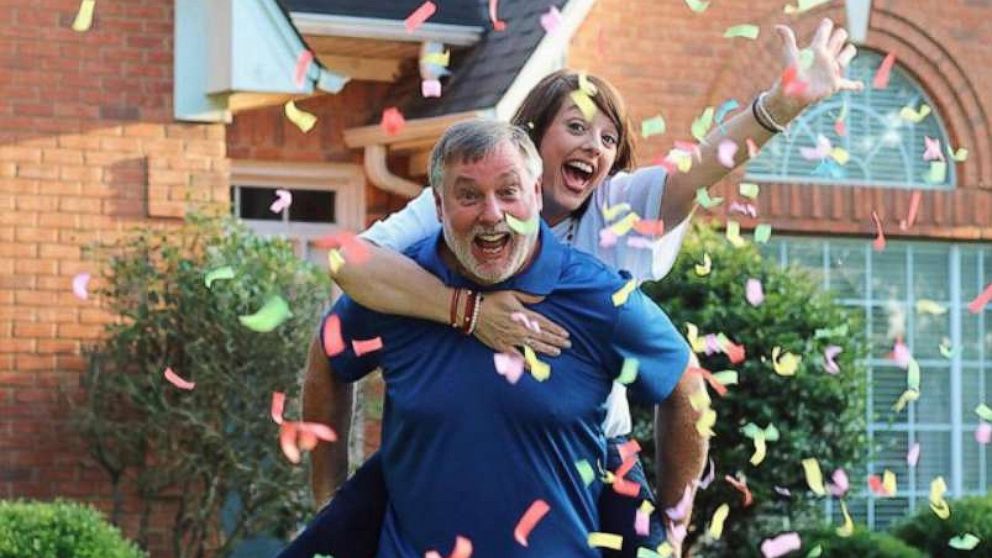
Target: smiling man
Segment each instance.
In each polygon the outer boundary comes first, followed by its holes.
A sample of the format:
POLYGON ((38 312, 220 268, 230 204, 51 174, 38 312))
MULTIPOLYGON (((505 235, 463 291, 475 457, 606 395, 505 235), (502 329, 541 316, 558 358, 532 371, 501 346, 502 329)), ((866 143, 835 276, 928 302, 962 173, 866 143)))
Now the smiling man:
MULTIPOLYGON (((346 437, 351 397, 346 385, 381 367, 386 386, 381 455, 388 500, 377 556, 385 558, 419 558, 432 550, 449 556, 458 536, 471 542, 474 558, 554 557, 597 557, 600 551, 588 545, 588 533, 598 530, 597 499, 604 485, 584 478, 578 463, 603 464, 606 456, 602 426, 611 386, 628 359, 638 359, 640 372, 629 386, 632 396, 657 404, 671 394, 688 362, 690 349, 661 310, 637 290, 619 305, 612 298, 629 280, 591 257, 561 244, 539 219, 541 160, 525 131, 502 122, 478 120, 456 124, 441 137, 430 160, 430 180, 442 230, 405 251, 422 267, 456 289, 451 318, 454 328, 432 322, 376 313, 343 296, 329 314, 339 317, 346 350, 328 356, 320 334, 312 344, 304 391, 304 413, 308 420, 326 421, 346 437), (487 290, 514 289, 545 298, 532 308, 569 330, 572 348, 546 361, 551 374, 498 374, 493 352, 468 334, 487 290), (522 547, 513 531, 524 512, 538 499, 550 507, 522 547), (382 339, 381 350, 356 355, 352 340, 382 339)), ((347 453, 341 445, 320 444, 313 452, 314 493, 329 494, 329 479, 341 480, 347 468, 347 453)))

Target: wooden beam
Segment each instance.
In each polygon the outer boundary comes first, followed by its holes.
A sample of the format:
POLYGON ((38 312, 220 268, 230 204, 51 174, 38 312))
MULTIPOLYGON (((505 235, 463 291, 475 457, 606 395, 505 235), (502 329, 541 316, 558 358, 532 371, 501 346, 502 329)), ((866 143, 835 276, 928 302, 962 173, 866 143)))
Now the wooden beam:
POLYGON ((408 150, 421 150, 425 147, 430 147, 448 127, 457 122, 472 118, 483 116, 484 111, 469 111, 436 117, 408 120, 402 130, 394 135, 387 135, 379 125, 366 126, 348 129, 344 131, 345 144, 350 148, 356 148, 376 144, 403 147, 397 151, 408 150))
POLYGON ((281 105, 292 99, 300 97, 301 95, 268 93, 236 92, 227 95, 228 108, 232 113, 259 108, 281 105))
POLYGON ((425 150, 412 153, 409 158, 407 171, 408 175, 416 177, 425 176, 428 174, 428 167, 431 150, 425 150))
POLYGON ((329 69, 347 76, 355 80, 374 81, 392 83, 400 74, 401 59, 367 58, 317 53, 317 57, 322 64, 329 69))

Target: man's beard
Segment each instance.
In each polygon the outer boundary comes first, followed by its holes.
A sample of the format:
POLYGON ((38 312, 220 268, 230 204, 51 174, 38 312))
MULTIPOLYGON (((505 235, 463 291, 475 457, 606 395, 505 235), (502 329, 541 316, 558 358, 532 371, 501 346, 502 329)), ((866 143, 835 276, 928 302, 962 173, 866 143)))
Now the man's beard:
POLYGON ((476 282, 483 285, 492 285, 505 281, 517 273, 523 267, 537 242, 538 232, 531 235, 521 235, 512 231, 504 224, 494 227, 488 227, 478 226, 474 227, 464 240, 459 238, 449 226, 447 222, 442 222, 443 233, 446 244, 464 270, 469 273, 476 282), (497 268, 479 263, 472 253, 473 238, 480 234, 499 234, 509 232, 506 248, 510 251, 505 265, 497 268))

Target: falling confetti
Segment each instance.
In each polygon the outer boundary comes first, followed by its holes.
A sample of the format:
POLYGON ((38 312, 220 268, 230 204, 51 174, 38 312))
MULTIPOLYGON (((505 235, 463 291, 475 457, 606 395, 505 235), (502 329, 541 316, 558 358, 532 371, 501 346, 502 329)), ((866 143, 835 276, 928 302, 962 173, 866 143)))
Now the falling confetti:
POLYGON ((407 32, 411 33, 418 28, 437 11, 437 6, 429 0, 425 2, 413 12, 405 19, 405 27, 407 32))
POLYGON ((271 402, 270 413, 273 420, 276 424, 282 424, 286 397, 284 392, 273 392, 271 402))
POLYGON ((727 474, 723 479, 743 494, 743 507, 749 507, 753 502, 753 497, 751 492, 747 485, 746 481, 740 480, 727 474))
POLYGON ((907 453, 906 460, 909 467, 915 467, 919 461, 921 446, 919 442, 915 442, 911 447, 907 453))
POLYGON ((760 548, 765 558, 778 558, 801 548, 801 540, 799 534, 795 532, 789 532, 773 538, 764 540, 761 544, 760 548))
POLYGON ((625 359, 622 366, 620 374, 615 381, 623 385, 627 385, 633 383, 636 379, 638 373, 639 361, 638 359, 631 357, 625 359))
POLYGON ((754 233, 755 242, 762 244, 767 243, 771 237, 772 231, 772 225, 765 223, 763 223, 756 226, 754 233))
POLYGON ((873 79, 873 89, 885 89, 888 85, 890 76, 895 60, 895 53, 888 53, 879 67, 873 79))
POLYGON ((829 1, 830 0, 798 0, 796 7, 788 3, 784 8, 784 13, 790 15, 797 14, 801 14, 813 8, 829 1))
POLYGON ((72 289, 74 296, 81 300, 88 300, 88 295, 87 287, 91 277, 90 273, 83 272, 74 276, 72 283, 72 289))
POLYGON ((729 27, 724 33, 723 38, 744 38, 754 40, 758 38, 760 30, 758 26, 751 24, 742 24, 729 27))
POLYGON ((729 139, 723 139, 718 146, 718 161, 724 166, 733 169, 736 165, 734 157, 738 149, 737 143, 729 139))
POLYGON ((753 306, 760 306, 764 300, 764 296, 762 284, 760 280, 752 278, 747 280, 746 287, 746 298, 749 304, 753 306))
POLYGON ((709 529, 709 534, 715 539, 719 539, 722 535, 724 524, 729 514, 729 504, 723 503, 717 508, 712 517, 709 529))
POLYGON ((543 500, 538 499, 533 502, 521 518, 515 528, 514 533, 515 540, 522 546, 527 547, 528 543, 527 539, 533 529, 550 510, 549 505, 543 500))
POLYGON ((421 93, 424 98, 437 98, 441 96, 442 89, 440 81, 436 79, 427 79, 422 81, 421 86, 421 93))
POLYGON ((843 349, 841 347, 834 345, 829 345, 824 351, 824 360, 826 373, 827 372, 831 374, 836 374, 840 372, 840 368, 835 361, 836 356, 841 353, 843 349))
POLYGON ((509 228, 518 234, 527 236, 535 234, 539 230, 540 224, 540 219, 539 215, 535 215, 526 221, 518 219, 508 212, 504 213, 505 219, 509 228))
POLYGON ((545 31, 549 34, 556 33, 561 27, 563 19, 560 12, 556 6, 551 6, 547 12, 541 15, 540 22, 545 31))
POLYGON ((900 229, 905 231, 912 227, 915 222, 921 201, 922 193, 917 190, 911 194, 910 204, 906 218, 900 221, 900 229))
POLYGON ((497 373, 504 377, 511 385, 517 383, 524 370, 524 359, 517 354, 507 353, 496 353, 494 356, 494 362, 497 373))
POLYGON ((219 268, 212 270, 205 274, 204 282, 206 287, 210 289, 213 283, 218 280, 225 279, 233 279, 235 275, 234 269, 230 266, 224 266, 219 268))
POLYGON ((807 483, 811 491, 820 496, 824 496, 826 493, 823 481, 823 476, 818 461, 814 458, 807 458, 802 461, 807 483))
POLYGON ((723 202, 723 198, 711 198, 707 189, 705 188, 698 188, 696 194, 696 202, 705 209, 711 209, 723 202))
POLYGON ((315 125, 317 121, 317 116, 302 110, 297 107, 294 101, 288 101, 284 106, 284 110, 286 117, 304 133, 308 133, 315 125))
POLYGON ((352 342, 353 350, 356 356, 361 356, 368 353, 380 350, 384 346, 381 337, 376 337, 376 338, 365 340, 353 340, 352 342))
POLYGON ((686 5, 695 13, 703 13, 708 7, 710 3, 709 1, 699 0, 685 0, 686 5))
POLYGON ((91 28, 96 0, 82 0, 75 18, 72 25, 72 29, 77 32, 86 32, 91 28))
POLYGON ((322 331, 322 338, 325 354, 329 357, 339 354, 345 350, 345 345, 341 335, 341 324, 339 316, 333 314, 326 319, 322 331))
POLYGON ((931 482, 929 498, 930 506, 931 510, 941 519, 947 519, 950 515, 950 508, 943 496, 947 490, 946 484, 943 477, 939 476, 934 478, 931 482))
POLYGON ((707 276, 712 270, 712 262, 711 258, 708 253, 704 253, 703 262, 700 264, 695 264, 694 270, 697 275, 701 277, 707 276))
POLYGON ((802 358, 795 354, 782 350, 781 347, 775 346, 772 351, 773 368, 776 374, 787 377, 795 375, 801 362, 802 358))
POLYGON ((952 537, 947 544, 952 548, 960 550, 973 550, 982 540, 970 533, 966 533, 963 535, 952 537))
POLYGON ((506 23, 503 21, 498 19, 497 13, 498 11, 498 0, 489 0, 488 7, 489 5, 489 13, 490 19, 493 25, 493 29, 498 32, 506 30, 506 23))
POLYGON ((243 316, 239 316, 239 321, 247 328, 257 332, 264 333, 272 331, 292 315, 288 305, 281 296, 275 295, 267 300, 263 307, 253 314, 243 316))
POLYGON ((613 293, 611 297, 613 305, 619 307, 626 303, 629 297, 636 287, 636 279, 630 279, 626 284, 617 291, 613 293))
POLYGON ((992 299, 992 283, 990 283, 981 294, 980 294, 968 304, 968 309, 971 314, 978 314, 992 299))
POLYGON ((886 246, 886 240, 881 221, 878 216, 876 211, 873 209, 871 215, 876 227, 877 236, 873 242, 873 249, 880 252, 884 250, 886 246))
POLYGON ((178 375, 168 366, 164 371, 164 376, 167 381, 179 389, 188 390, 192 390, 195 386, 195 382, 191 382, 182 378, 178 375))
POLYGON ((405 126, 405 119, 397 107, 389 107, 383 110, 380 125, 387 136, 394 136, 400 133, 405 126))
POLYGON ((746 182, 739 183, 739 192, 741 196, 751 199, 756 199, 760 192, 760 188, 758 184, 746 182))
POLYGON ((273 213, 278 214, 292 205, 292 195, 290 191, 283 189, 277 189, 275 193, 277 198, 270 206, 269 210, 273 213))
POLYGON ((530 368, 531 374, 536 380, 541 382, 545 381, 550 377, 551 369, 550 365, 539 360, 531 347, 524 345, 524 351, 526 364, 530 368))
POLYGON ((656 115, 656 116, 646 119, 641 124, 641 136, 645 139, 655 135, 665 134, 666 128, 666 123, 664 119, 661 115, 656 115))
POLYGON ((902 108, 899 113, 900 118, 911 123, 916 124, 921 122, 930 114, 932 110, 930 106, 926 104, 922 104, 919 109, 916 109, 911 106, 907 106, 902 108))
POLYGON ((590 547, 606 548, 616 550, 621 550, 623 542, 623 537, 619 535, 599 532, 589 532, 587 541, 590 547))
POLYGON ((691 133, 694 138, 701 142, 703 141, 707 133, 712 126, 714 117, 714 107, 707 107, 700 116, 695 119, 691 125, 691 133))

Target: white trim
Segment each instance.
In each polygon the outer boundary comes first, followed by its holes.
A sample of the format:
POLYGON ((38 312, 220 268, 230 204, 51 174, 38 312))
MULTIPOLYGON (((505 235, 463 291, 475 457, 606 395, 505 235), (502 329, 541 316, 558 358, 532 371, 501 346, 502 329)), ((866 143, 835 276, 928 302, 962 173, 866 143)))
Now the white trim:
POLYGON ((872 5, 872 0, 845 0, 845 7, 847 23, 846 28, 849 34, 850 41, 854 43, 863 44, 866 42, 872 5))
POLYGON ((545 34, 506 92, 494 108, 496 119, 509 120, 532 88, 546 75, 562 67, 563 58, 569 43, 580 25, 581 25, 597 0, 570 0, 561 11, 562 22, 558 30, 552 34, 545 34))
POLYGON ((289 17, 300 33, 310 35, 362 38, 393 41, 414 42, 434 41, 456 46, 471 46, 479 41, 483 32, 483 27, 432 23, 425 23, 413 32, 408 32, 403 21, 374 18, 321 14, 302 12, 292 12, 289 17))

